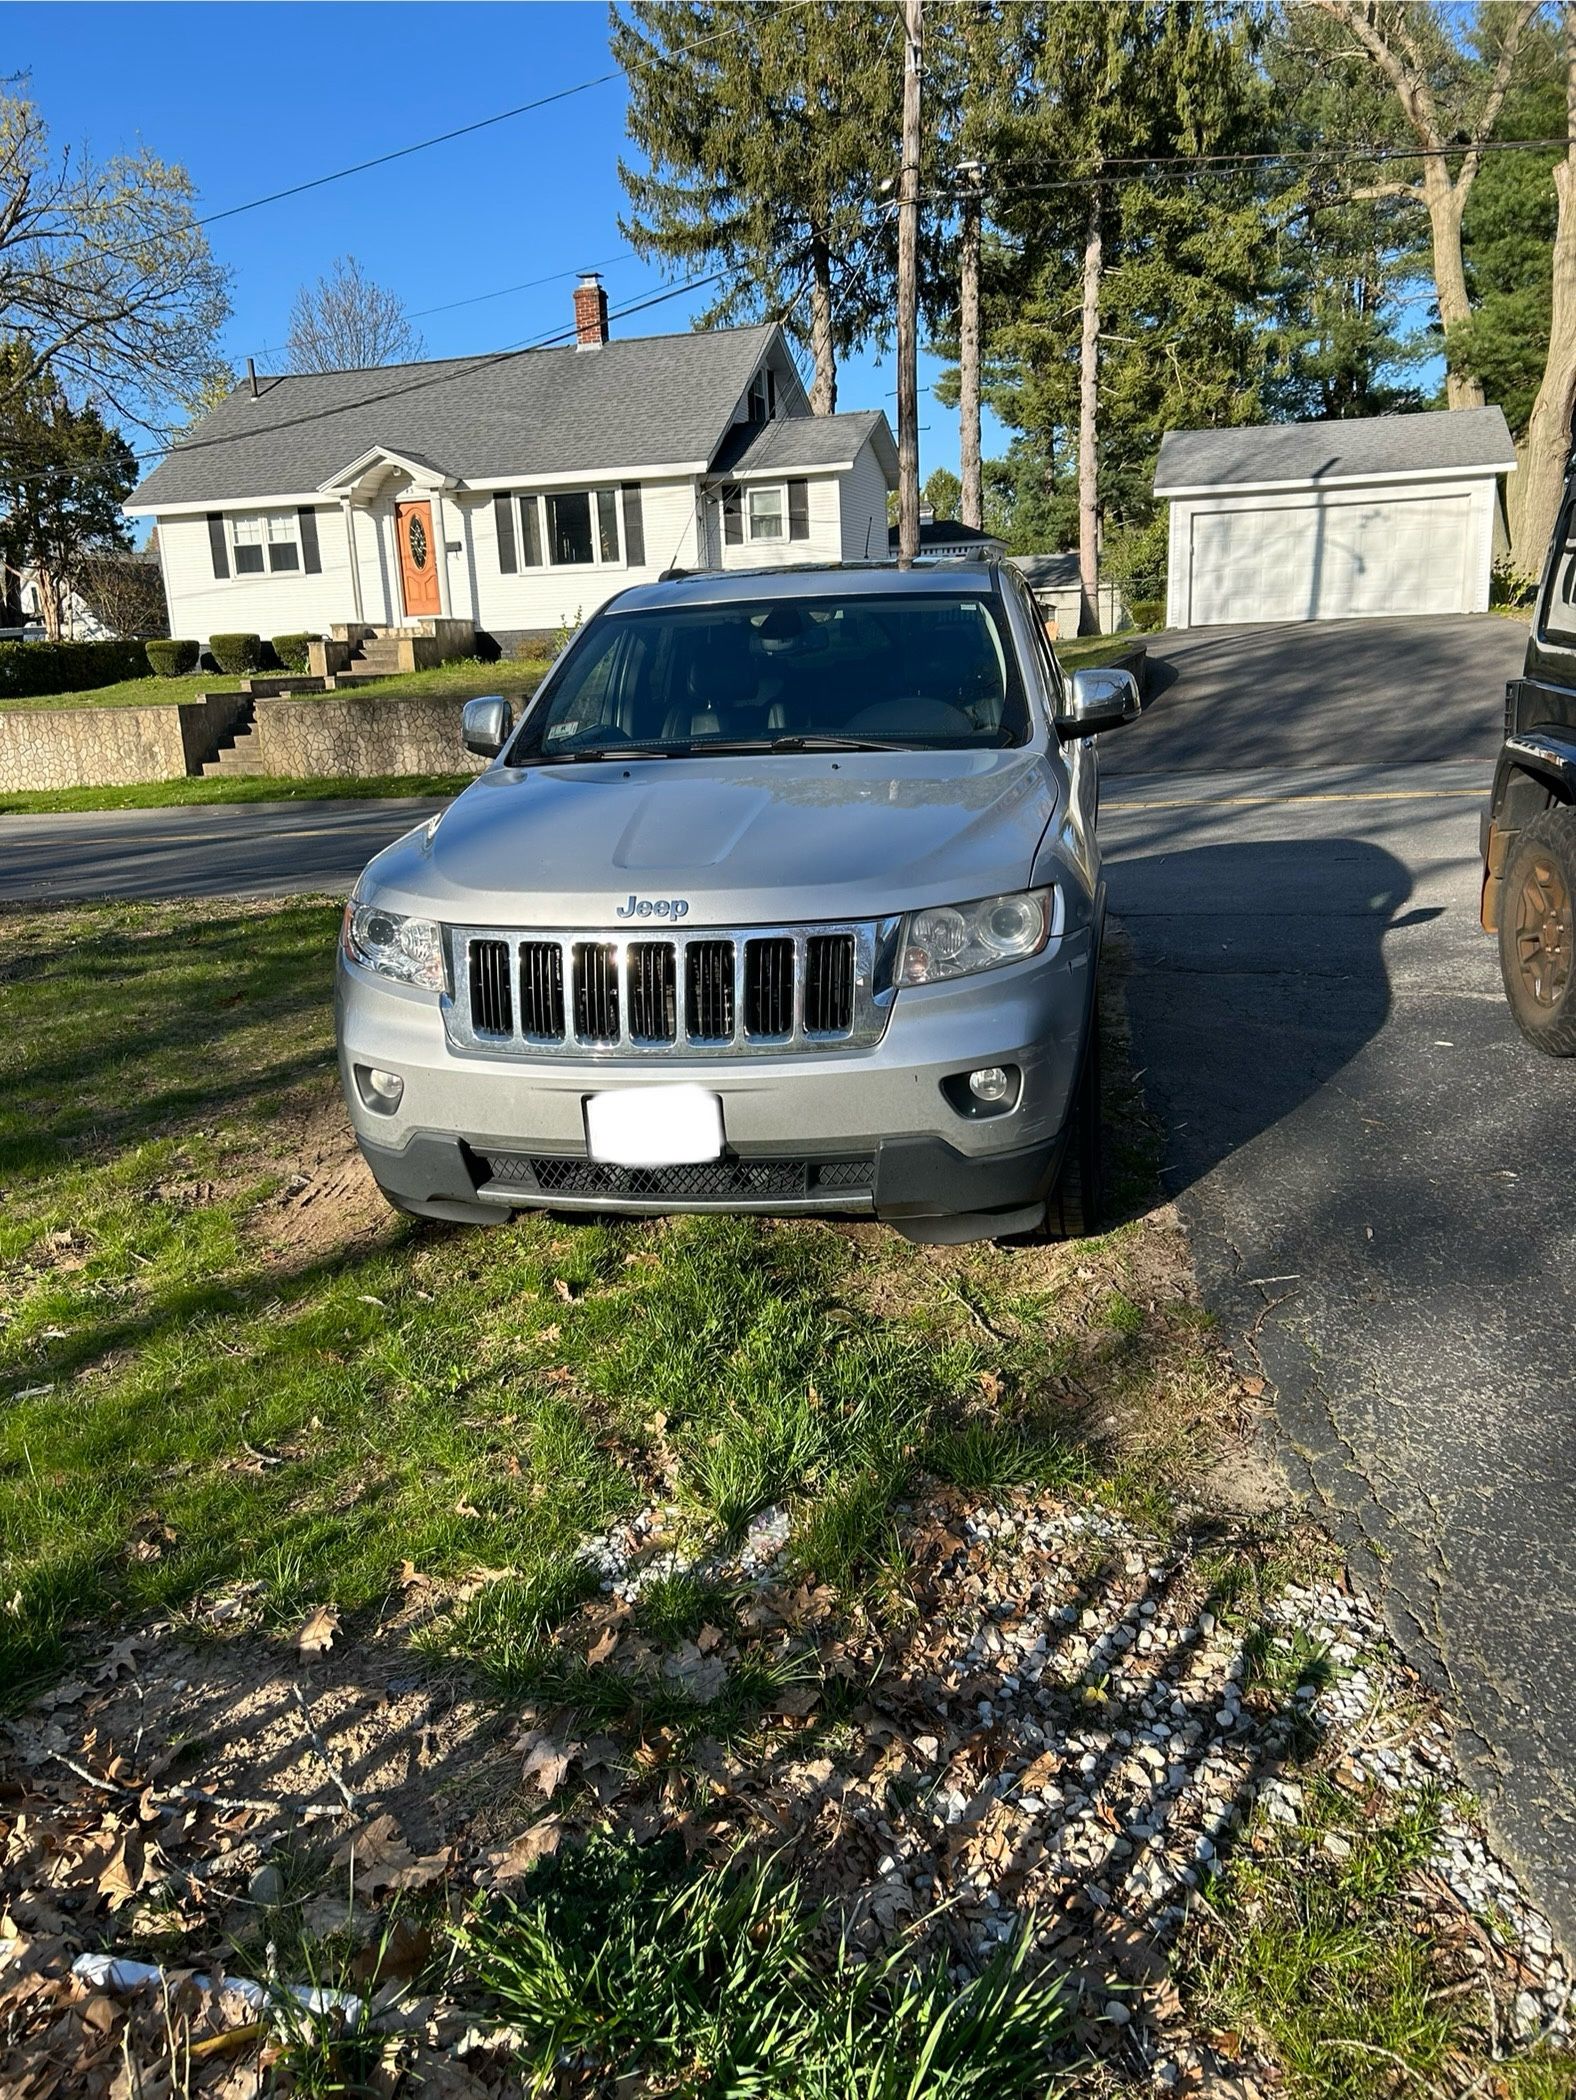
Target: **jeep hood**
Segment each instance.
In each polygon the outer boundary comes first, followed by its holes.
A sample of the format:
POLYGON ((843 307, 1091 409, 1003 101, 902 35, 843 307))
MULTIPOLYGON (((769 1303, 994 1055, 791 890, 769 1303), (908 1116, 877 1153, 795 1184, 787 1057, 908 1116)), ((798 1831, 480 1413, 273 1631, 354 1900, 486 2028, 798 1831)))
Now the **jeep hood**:
POLYGON ((870 917, 1023 888, 1057 804, 1052 772, 1036 750, 802 754, 599 762, 487 770, 437 819, 400 839, 371 862, 360 887, 389 908, 467 925, 622 927, 617 911, 631 899, 684 900, 688 927, 870 917))

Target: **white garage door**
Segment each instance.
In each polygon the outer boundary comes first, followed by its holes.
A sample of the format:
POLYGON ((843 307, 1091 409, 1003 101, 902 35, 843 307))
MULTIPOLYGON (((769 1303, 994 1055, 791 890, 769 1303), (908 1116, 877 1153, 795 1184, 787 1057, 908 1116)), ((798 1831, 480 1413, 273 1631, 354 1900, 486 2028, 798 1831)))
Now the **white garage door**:
POLYGON ((1399 614, 1457 613, 1463 609, 1472 498, 1464 494, 1196 512, 1192 518, 1190 620, 1195 625, 1399 614))

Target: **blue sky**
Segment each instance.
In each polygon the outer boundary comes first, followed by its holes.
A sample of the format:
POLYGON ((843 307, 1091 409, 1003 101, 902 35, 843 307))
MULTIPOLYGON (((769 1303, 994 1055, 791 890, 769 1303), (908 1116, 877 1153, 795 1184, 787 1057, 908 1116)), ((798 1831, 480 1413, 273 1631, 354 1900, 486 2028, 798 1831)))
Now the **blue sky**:
MULTIPOLYGON (((15 5, 0 8, 5 73, 24 72, 57 146, 83 144, 98 158, 139 143, 187 167, 211 213, 613 70, 602 0, 528 0, 528 4, 299 4, 15 5)), ((575 271, 600 265, 614 308, 665 287, 661 272, 626 253, 618 232, 625 96, 618 78, 552 106, 308 194, 219 221, 208 230, 215 256, 231 271, 233 312, 223 347, 232 360, 278 369, 291 296, 346 251, 403 298, 434 357, 503 348, 566 326, 575 271), (484 297, 552 275, 555 281, 484 297)), ((840 375, 839 407, 884 407, 895 426, 894 362, 865 355, 849 361, 840 375)), ((921 394, 921 471, 958 464, 957 416, 921 394)), ((684 328, 704 301, 680 296, 623 326, 631 334, 684 328)), ((987 454, 1005 444, 995 428, 986 432, 987 454)), ((921 386, 941 368, 922 358, 921 386)))

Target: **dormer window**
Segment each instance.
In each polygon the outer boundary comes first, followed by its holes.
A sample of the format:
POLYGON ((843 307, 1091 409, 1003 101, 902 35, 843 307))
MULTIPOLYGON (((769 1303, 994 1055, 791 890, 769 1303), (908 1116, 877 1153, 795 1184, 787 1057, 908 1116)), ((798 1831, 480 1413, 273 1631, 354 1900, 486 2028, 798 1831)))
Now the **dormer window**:
POLYGON ((773 419, 776 412, 776 393, 775 372, 768 366, 757 373, 750 385, 747 397, 747 416, 750 424, 761 424, 773 419))

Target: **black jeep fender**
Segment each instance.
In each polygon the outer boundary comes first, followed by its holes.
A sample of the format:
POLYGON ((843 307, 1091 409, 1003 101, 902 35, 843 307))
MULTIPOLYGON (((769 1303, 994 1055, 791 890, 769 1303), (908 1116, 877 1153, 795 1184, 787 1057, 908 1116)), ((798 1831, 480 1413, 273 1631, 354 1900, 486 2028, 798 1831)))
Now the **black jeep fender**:
POLYGON ((1522 730, 1507 736, 1498 761, 1489 809, 1481 820, 1480 844, 1484 868, 1480 914, 1485 931, 1496 932, 1505 869, 1517 834, 1550 806, 1576 806, 1576 731, 1560 727, 1522 730))

